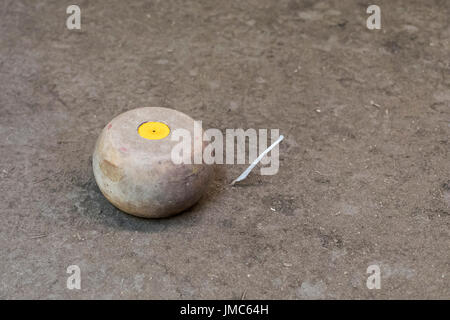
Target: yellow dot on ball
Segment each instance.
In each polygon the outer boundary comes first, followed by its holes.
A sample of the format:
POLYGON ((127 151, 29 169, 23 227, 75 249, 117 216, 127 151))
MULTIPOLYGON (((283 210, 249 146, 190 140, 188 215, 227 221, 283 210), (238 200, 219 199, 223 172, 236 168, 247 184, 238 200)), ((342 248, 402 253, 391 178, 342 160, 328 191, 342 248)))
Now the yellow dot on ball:
POLYGON ((146 139, 153 140, 157 140, 162 139, 168 136, 170 132, 170 128, 165 124, 161 122, 145 122, 138 127, 138 132, 140 136, 146 139))

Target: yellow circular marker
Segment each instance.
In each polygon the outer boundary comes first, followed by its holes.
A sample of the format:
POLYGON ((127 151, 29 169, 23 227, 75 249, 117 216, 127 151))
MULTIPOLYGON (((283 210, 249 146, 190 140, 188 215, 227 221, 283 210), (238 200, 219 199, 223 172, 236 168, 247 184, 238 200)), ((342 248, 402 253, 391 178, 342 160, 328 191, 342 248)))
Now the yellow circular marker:
POLYGON ((145 122, 138 127, 138 132, 140 136, 146 139, 153 140, 157 140, 162 139, 168 136, 170 132, 170 128, 165 124, 161 122, 145 122))

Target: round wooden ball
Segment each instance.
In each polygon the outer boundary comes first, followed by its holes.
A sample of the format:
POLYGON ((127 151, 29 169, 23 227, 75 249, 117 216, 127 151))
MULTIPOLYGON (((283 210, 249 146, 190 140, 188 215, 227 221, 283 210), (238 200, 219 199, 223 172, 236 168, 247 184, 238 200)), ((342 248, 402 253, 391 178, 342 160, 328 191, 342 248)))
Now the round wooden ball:
POLYGON ((97 141, 93 155, 93 170, 96 182, 104 196, 115 206, 125 212, 136 216, 148 218, 160 218, 172 216, 194 205, 204 193, 213 174, 212 165, 200 164, 175 164, 171 156, 173 147, 180 142, 171 140, 172 133, 177 129, 183 129, 188 130, 192 138, 191 159, 195 157, 195 152, 203 152, 204 143, 199 151, 194 148, 194 120, 185 114, 172 109, 155 107, 146 107, 128 111, 111 120, 102 131, 97 141))

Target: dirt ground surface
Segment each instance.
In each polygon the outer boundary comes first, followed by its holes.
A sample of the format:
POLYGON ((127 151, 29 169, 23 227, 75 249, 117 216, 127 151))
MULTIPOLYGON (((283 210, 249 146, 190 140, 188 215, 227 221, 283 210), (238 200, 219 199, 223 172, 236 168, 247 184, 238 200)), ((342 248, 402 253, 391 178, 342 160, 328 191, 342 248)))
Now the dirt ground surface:
POLYGON ((245 298, 249 299, 422 298, 450 299, 450 2, 446 0, 422 1, 375 1, 381 8, 381 30, 366 29, 368 1, 297 1, 293 0, 210 1, 76 1, 81 9, 81 30, 66 29, 66 1, 5 1, 0 2, 0 298, 65 299, 117 298, 162 299, 245 298), (244 170, 246 165, 220 165, 208 192, 196 206, 181 215, 165 220, 146 220, 124 214, 110 204, 99 191, 92 174, 92 151, 100 131, 111 119, 124 111, 145 106, 172 107, 202 121, 204 128, 278 128, 285 138, 280 147, 280 169, 277 175, 261 176, 256 169, 245 181, 233 187, 228 184, 244 170), (69 290, 66 286, 68 265, 78 265, 81 270, 81 290, 69 290), (368 266, 379 265, 381 273, 381 289, 367 289, 368 266))

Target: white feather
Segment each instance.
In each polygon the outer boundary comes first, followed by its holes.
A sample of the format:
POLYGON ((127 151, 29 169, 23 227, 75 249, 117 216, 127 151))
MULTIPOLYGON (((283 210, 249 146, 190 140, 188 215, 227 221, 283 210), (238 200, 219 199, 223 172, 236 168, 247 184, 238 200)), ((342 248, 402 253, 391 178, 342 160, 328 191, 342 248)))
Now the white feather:
POLYGON ((237 182, 244 180, 255 166, 260 162, 263 157, 269 152, 278 144, 284 139, 284 136, 283 135, 279 135, 281 136, 270 146, 256 158, 246 170, 237 178, 230 184, 234 185, 237 182))

